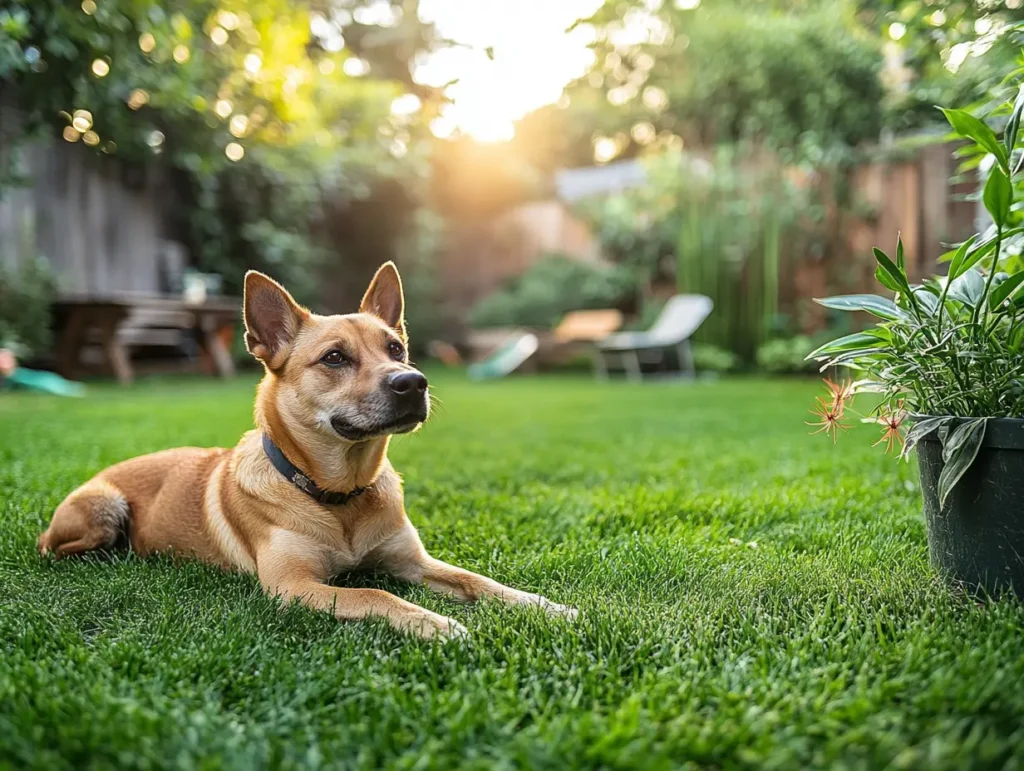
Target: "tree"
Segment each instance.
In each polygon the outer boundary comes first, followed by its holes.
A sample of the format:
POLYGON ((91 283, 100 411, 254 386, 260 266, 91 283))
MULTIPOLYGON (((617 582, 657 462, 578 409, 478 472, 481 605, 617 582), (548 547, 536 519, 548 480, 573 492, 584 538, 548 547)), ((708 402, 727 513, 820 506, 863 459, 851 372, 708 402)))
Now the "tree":
MULTIPOLYGON (((594 66, 567 90, 563 102, 566 126, 585 126, 606 139, 597 154, 625 156, 642 146, 678 136, 690 144, 703 146, 749 138, 812 159, 878 136, 882 123, 878 107, 884 95, 879 79, 883 56, 878 41, 854 32, 845 3, 772 2, 663 3, 607 1, 586 23, 595 28, 594 66)), ((581 132, 569 130, 571 138, 579 142, 581 132)))
POLYGON ((308 298, 315 297, 316 264, 324 251, 314 238, 316 215, 326 205, 369 195, 383 177, 414 185, 425 168, 419 148, 436 93, 420 87, 411 95, 410 61, 436 42, 432 27, 419 23, 416 0, 391 3, 395 25, 381 26, 359 22, 363 8, 381 3, 296 4, 287 0, 180 0, 160 6, 129 0, 13 0, 0 14, 0 98, 15 104, 24 119, 24 133, 45 132, 129 163, 164 163, 174 172, 183 200, 182 232, 202 268, 226 275, 229 290, 237 290, 244 267, 270 268, 308 298))

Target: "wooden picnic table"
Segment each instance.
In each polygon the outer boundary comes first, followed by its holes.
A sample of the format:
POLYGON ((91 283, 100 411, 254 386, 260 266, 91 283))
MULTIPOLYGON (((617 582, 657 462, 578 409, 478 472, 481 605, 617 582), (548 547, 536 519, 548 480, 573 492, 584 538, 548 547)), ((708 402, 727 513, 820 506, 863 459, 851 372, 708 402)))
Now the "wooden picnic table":
MULTIPOLYGON (((242 300, 234 298, 209 298, 200 303, 187 302, 183 297, 142 293, 119 293, 102 296, 62 295, 54 305, 58 336, 57 351, 57 364, 60 375, 73 380, 82 368, 81 355, 84 348, 98 344, 106 364, 122 384, 132 383, 134 371, 127 349, 132 343, 126 325, 132 317, 160 317, 174 319, 172 325, 181 330, 195 330, 202 353, 209 357, 214 372, 221 377, 233 376, 235 368, 226 339, 239 320, 242 300)), ((146 344, 146 337, 140 336, 137 344, 146 344)))

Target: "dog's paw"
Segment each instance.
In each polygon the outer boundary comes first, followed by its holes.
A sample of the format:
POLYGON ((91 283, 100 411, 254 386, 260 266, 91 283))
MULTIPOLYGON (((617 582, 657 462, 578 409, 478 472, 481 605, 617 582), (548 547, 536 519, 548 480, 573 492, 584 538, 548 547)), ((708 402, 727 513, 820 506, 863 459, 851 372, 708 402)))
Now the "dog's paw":
POLYGON ((433 613, 426 613, 405 620, 401 625, 402 630, 416 635, 424 639, 430 640, 434 639, 444 641, 465 639, 469 637, 468 629, 453 619, 433 613))
POLYGON ((575 607, 549 602, 543 606, 546 613, 550 616, 560 618, 570 622, 575 622, 578 618, 579 614, 579 610, 575 607))
POLYGON ((448 619, 449 625, 446 633, 443 634, 443 638, 447 641, 460 641, 469 639, 469 630, 464 626, 458 622, 452 619, 448 619))
POLYGON ((572 622, 578 618, 579 612, 576 608, 569 606, 556 603, 540 595, 534 595, 534 597, 528 604, 535 605, 541 608, 549 616, 563 619, 567 621, 572 622))

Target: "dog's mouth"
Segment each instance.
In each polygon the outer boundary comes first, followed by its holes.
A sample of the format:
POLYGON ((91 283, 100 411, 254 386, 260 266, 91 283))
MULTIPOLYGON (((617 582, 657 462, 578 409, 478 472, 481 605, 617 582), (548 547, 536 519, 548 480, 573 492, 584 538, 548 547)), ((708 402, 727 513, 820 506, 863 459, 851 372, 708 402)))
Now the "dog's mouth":
POLYGON ((392 434, 399 434, 411 432, 420 426, 426 420, 426 414, 408 414, 396 417, 391 420, 371 426, 357 426, 337 416, 331 418, 330 423, 334 431, 343 438, 350 441, 360 441, 392 434))

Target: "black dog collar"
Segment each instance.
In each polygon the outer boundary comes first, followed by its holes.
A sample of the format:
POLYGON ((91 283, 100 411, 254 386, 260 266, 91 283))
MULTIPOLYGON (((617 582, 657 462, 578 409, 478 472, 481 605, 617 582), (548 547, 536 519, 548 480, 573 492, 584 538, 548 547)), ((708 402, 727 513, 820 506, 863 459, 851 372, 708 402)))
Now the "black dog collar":
POLYGON ((363 493, 368 488, 358 487, 349 492, 334 492, 321 490, 309 477, 289 461, 277 445, 264 432, 263 437, 263 449, 274 467, 290 482, 319 503, 326 505, 344 505, 363 493))

